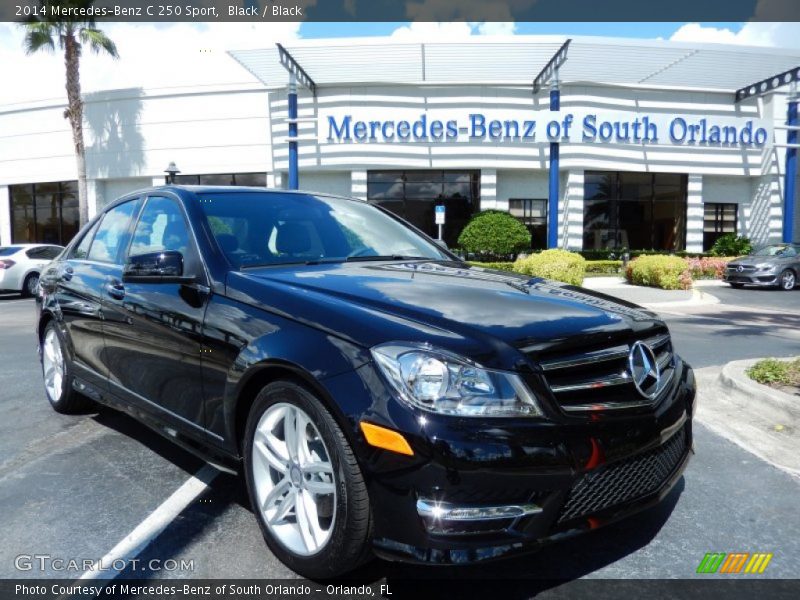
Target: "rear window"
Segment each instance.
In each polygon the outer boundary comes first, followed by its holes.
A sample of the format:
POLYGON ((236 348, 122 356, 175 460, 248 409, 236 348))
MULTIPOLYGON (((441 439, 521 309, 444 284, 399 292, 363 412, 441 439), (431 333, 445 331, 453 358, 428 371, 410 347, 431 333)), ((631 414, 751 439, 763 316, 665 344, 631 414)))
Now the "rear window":
POLYGON ((0 247, 0 256, 9 256, 17 252, 23 248, 20 246, 8 246, 6 247, 0 247))
POLYGON ((54 246, 43 246, 30 249, 25 253, 29 258, 39 260, 52 260, 60 254, 63 248, 54 246))

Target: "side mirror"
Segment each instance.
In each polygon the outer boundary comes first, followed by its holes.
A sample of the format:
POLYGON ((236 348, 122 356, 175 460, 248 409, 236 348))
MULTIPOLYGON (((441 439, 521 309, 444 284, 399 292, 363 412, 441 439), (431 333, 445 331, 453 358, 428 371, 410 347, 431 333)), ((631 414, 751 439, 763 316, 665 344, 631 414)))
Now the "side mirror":
POLYGON ((436 239, 438 240, 435 240, 437 245, 446 250, 449 250, 449 247, 445 240, 441 239, 436 239))
POLYGON ((123 272, 123 282, 183 283, 193 280, 193 277, 183 277, 184 257, 179 251, 163 251, 142 254, 130 257, 124 267, 123 272))

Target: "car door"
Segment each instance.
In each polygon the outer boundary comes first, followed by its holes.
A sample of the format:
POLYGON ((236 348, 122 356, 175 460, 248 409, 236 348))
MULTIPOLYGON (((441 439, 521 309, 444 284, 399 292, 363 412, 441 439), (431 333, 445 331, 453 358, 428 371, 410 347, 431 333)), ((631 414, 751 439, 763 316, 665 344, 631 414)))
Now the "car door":
POLYGON ((179 200, 166 194, 148 196, 134 229, 126 260, 135 261, 138 257, 157 256, 166 252, 179 252, 183 258, 183 281, 141 277, 125 278, 121 270, 108 279, 104 303, 106 307, 104 326, 106 364, 112 391, 158 418, 193 434, 205 433, 201 370, 202 326, 207 298, 206 277, 194 238, 179 200))
POLYGON ((55 288, 55 300, 70 342, 76 374, 90 384, 99 392, 105 392, 107 372, 104 359, 105 349, 102 330, 103 309, 102 304, 106 281, 115 266, 120 248, 126 242, 126 236, 140 204, 140 200, 131 200, 113 208, 103 215, 83 235, 79 243, 73 246, 69 254, 51 267, 55 288))

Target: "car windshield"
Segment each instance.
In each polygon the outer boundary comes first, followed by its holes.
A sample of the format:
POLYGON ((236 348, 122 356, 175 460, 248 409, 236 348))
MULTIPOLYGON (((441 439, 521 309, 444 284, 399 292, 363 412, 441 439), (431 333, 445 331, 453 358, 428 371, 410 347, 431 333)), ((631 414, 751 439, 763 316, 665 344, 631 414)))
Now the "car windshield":
POLYGON ((754 256, 771 256, 794 255, 795 253, 793 249, 789 246, 785 245, 771 245, 762 248, 753 253, 754 256))
POLYGON ((17 252, 22 248, 19 246, 8 246, 6 247, 0 247, 0 256, 9 256, 17 252))
POLYGON ((366 261, 388 259, 416 259, 449 260, 448 256, 433 243, 378 208, 360 201, 306 194, 290 194, 251 192, 224 192, 199 194, 209 226, 222 250, 236 268, 288 264, 312 264, 324 262, 366 261))

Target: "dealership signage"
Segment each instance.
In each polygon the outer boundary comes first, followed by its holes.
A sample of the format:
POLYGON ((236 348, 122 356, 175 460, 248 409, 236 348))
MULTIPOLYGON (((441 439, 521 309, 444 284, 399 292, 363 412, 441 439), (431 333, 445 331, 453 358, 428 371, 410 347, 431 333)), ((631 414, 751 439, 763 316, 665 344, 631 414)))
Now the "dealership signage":
POLYGON ((772 139, 771 127, 766 120, 745 116, 685 115, 584 109, 572 111, 503 111, 496 113, 463 111, 458 114, 434 111, 412 113, 408 111, 389 111, 384 119, 377 114, 364 116, 344 110, 319 116, 318 133, 320 143, 431 143, 454 142, 533 143, 550 143, 625 144, 761 148, 769 144, 772 139))

